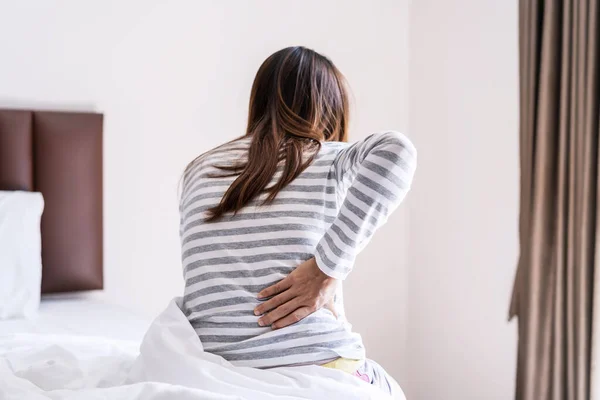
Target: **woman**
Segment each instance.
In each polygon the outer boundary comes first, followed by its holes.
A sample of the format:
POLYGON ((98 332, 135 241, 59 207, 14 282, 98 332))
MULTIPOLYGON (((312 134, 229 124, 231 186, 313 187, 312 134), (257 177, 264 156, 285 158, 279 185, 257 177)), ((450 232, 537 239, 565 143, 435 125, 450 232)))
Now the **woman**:
POLYGON ((416 151, 408 139, 394 132, 375 134, 353 145, 347 145, 348 97, 343 77, 329 59, 304 47, 290 47, 274 53, 260 67, 252 87, 246 135, 203 154, 189 164, 185 172, 181 202, 181 237, 185 282, 184 311, 207 351, 221 356, 235 365, 262 368, 309 364, 341 369, 391 392, 392 381, 379 365, 367 359, 360 335, 353 333, 344 315, 341 283, 351 271, 356 256, 408 192, 416 164, 416 151))

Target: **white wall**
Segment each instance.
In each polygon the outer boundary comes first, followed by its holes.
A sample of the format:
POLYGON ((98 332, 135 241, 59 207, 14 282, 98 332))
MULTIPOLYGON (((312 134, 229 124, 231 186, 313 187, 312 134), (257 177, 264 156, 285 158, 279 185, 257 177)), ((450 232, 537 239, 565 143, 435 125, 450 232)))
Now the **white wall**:
MULTIPOLYGON (((105 294, 110 300, 152 315, 160 311, 171 297, 183 293, 178 241, 177 182, 186 163, 198 154, 243 133, 251 81, 259 65, 269 54, 285 46, 303 44, 329 55, 347 76, 353 88, 356 104, 351 136, 355 140, 379 129, 407 130, 408 22, 407 0, 360 1, 224 1, 76 0, 0 0, 0 107, 97 110, 105 114, 105 294)), ((363 334, 370 356, 378 360, 402 381, 406 328, 406 224, 403 211, 397 213, 360 258, 355 272, 346 284, 348 313, 356 329, 363 334)))
POLYGON ((182 291, 177 224, 177 181, 186 163, 196 155, 243 132, 249 92, 254 73, 264 58, 283 46, 303 44, 329 55, 347 76, 353 89, 356 103, 351 135, 356 140, 371 132, 390 128, 409 132, 419 150, 419 166, 409 204, 396 213, 359 258, 356 269, 345 285, 349 317, 366 341, 369 356, 381 362, 400 382, 412 399, 509 399, 514 389, 515 325, 505 322, 517 254, 518 170, 517 1, 475 0, 414 0, 408 12, 408 0, 349 1, 156 1, 0 0, 0 107, 28 107, 58 109, 93 109, 105 113, 105 297, 152 316, 182 291))
POLYGON ((409 197, 410 217, 409 262, 409 298, 407 371, 409 379, 405 387, 411 400, 444 399, 448 400, 493 399, 504 400, 513 398, 515 372, 516 324, 506 322, 518 248, 518 85, 517 2, 492 0, 417 0, 410 4, 410 131, 419 151, 419 165, 413 189, 409 197))

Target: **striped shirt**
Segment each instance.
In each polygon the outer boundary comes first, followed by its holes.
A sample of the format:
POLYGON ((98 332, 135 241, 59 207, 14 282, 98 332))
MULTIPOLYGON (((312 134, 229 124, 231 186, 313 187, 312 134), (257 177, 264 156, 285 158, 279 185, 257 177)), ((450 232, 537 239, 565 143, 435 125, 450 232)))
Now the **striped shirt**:
MULTIPOLYGON (((215 222, 205 223, 206 211, 217 204, 235 177, 214 177, 224 173, 214 165, 233 165, 247 157, 250 139, 245 137, 210 151, 193 164, 184 179, 180 206, 182 255, 185 283, 184 312, 197 333, 206 351, 223 357, 235 365, 262 368, 287 365, 320 364, 338 358, 363 359, 365 352, 360 335, 353 333, 344 313, 341 284, 334 299, 337 317, 327 309, 321 309, 297 323, 278 330, 259 326, 253 311, 258 304, 257 294, 263 289, 283 279, 300 263, 314 257, 320 269, 327 275, 342 280, 351 272, 356 256, 408 192, 416 166, 416 150, 407 138, 395 132, 386 132, 372 135, 356 143, 325 142, 311 164, 293 181, 280 191, 272 204, 262 205, 266 195, 259 196, 235 215, 230 213, 215 222)), ((273 178, 274 183, 282 173, 279 169, 273 178)))

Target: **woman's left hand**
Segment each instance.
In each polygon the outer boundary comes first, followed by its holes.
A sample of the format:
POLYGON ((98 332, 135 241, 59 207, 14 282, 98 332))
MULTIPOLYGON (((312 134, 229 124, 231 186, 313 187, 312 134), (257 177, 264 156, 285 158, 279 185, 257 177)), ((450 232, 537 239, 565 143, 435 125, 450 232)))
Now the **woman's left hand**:
POLYGON ((333 304, 333 300, 337 285, 337 280, 328 276, 319 269, 314 258, 302 263, 284 279, 260 292, 257 297, 260 299, 273 297, 256 307, 254 311, 255 315, 263 315, 258 322, 261 327, 270 325, 274 330, 290 325, 299 321, 323 307, 327 308, 337 317, 333 304))

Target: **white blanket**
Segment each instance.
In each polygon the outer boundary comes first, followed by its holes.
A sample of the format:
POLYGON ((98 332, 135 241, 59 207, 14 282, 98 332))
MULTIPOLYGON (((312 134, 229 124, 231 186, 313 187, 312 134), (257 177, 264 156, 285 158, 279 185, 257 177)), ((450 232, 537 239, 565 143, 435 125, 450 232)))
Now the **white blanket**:
POLYGON ((60 335, 16 335, 0 337, 0 400, 73 399, 262 399, 385 399, 390 398, 378 389, 346 373, 316 366, 293 367, 262 370, 233 366, 223 358, 204 352, 195 332, 179 308, 180 297, 172 301, 164 312, 153 322, 138 350, 136 343, 97 338, 60 335))

